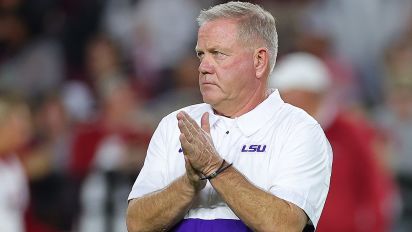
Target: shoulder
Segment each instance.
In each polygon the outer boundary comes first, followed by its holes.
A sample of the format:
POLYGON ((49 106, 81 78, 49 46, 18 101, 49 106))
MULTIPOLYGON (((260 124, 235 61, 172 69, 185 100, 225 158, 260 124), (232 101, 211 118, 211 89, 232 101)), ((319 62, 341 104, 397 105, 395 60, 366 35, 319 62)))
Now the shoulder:
POLYGON ((290 130, 294 130, 303 128, 308 127, 320 127, 319 123, 311 116, 308 113, 301 109, 287 103, 284 103, 278 113, 277 118, 279 125, 284 129, 289 131, 290 130))
POLYGON ((318 153, 319 149, 323 150, 327 154, 331 153, 330 146, 329 142, 321 125, 312 117, 308 113, 301 109, 285 103, 279 113, 279 125, 282 136, 282 140, 285 146, 298 147, 305 148, 309 150, 313 150, 314 153, 318 153))

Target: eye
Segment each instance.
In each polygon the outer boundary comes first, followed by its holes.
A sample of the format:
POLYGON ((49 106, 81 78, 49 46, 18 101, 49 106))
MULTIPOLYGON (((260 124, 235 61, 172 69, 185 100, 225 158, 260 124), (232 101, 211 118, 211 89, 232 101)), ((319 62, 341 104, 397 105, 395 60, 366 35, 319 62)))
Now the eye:
POLYGON ((210 53, 214 54, 212 55, 219 59, 225 58, 226 56, 226 54, 220 51, 216 50, 215 50, 210 53))
POLYGON ((196 54, 199 59, 202 59, 204 55, 204 52, 200 51, 196 51, 196 54))

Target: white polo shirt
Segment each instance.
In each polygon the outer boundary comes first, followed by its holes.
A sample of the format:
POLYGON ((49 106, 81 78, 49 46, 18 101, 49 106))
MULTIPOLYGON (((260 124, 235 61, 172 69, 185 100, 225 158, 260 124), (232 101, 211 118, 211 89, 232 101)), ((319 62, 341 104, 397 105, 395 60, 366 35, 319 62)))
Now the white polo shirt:
MULTIPOLYGON (((185 111, 200 124, 201 115, 205 112, 209 112, 210 117, 211 135, 216 149, 222 158, 231 163, 252 183, 259 188, 285 200, 293 203, 305 211, 312 223, 316 227, 324 205, 328 191, 332 164, 332 149, 319 124, 305 112, 300 109, 283 102, 277 89, 264 101, 251 111, 239 117, 232 119, 214 114, 210 105, 206 104, 193 105, 174 112, 163 118, 155 132, 151 140, 144 165, 133 187, 128 199, 133 199, 163 188, 185 173, 185 163, 179 139, 180 132, 177 123, 176 114, 181 111, 185 111)), ((200 225, 204 219, 210 223, 223 224, 217 220, 235 220, 237 224, 241 223, 239 219, 219 196, 209 182, 200 193, 198 198, 192 208, 186 215, 183 224, 192 221, 200 225)), ((189 231, 189 229, 180 229, 176 231, 189 231)))

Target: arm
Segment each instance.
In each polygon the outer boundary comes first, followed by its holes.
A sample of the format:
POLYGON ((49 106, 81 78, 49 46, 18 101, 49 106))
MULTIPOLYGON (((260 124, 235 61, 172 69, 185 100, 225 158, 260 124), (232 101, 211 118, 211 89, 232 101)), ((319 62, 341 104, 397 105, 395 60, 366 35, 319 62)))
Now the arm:
POLYGON ((177 179, 164 189, 152 193, 139 198, 134 199, 130 201, 127 211, 127 216, 126 220, 128 231, 132 232, 143 231, 165 231, 169 229, 184 217, 184 216, 190 208, 193 201, 198 192, 205 187, 206 182, 199 180, 199 177, 190 165, 188 160, 186 160, 186 174, 177 179))
POLYGON ((231 167, 226 170, 210 181, 212 185, 224 200, 240 219, 249 227, 255 231, 302 231, 308 220, 307 216, 302 209, 291 203, 275 196, 256 187, 252 184, 238 171, 233 167, 231 167))
MULTIPOLYGON (((293 204, 279 198, 269 193, 259 189, 248 181, 243 175, 234 168, 231 167, 210 181, 215 189, 229 206, 243 222, 253 229, 259 231, 302 231, 308 220, 303 210, 293 204)), ((203 115, 201 122, 201 129, 186 113, 182 112, 177 116, 181 133, 180 139, 185 156, 189 159, 195 169, 207 177, 220 166, 222 159, 214 148, 210 135, 210 131, 207 113, 203 115)))
POLYGON ((167 137, 165 133, 167 124, 163 119, 154 133, 149 145, 143 168, 142 169, 129 196, 129 203, 127 211, 126 220, 127 227, 129 232, 142 231, 163 231, 168 229, 181 220, 189 209, 198 192, 206 186, 206 181, 200 180, 199 176, 190 164, 188 159, 185 159, 185 166, 186 170, 185 174, 180 177, 175 177, 176 179, 169 183, 167 179, 167 159, 165 158, 168 153, 167 146, 167 137))

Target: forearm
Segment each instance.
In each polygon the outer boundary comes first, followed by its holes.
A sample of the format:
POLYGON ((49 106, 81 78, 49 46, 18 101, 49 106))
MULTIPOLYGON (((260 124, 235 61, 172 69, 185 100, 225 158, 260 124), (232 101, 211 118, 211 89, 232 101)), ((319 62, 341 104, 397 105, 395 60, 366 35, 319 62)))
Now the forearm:
POLYGON ((246 225, 255 231, 302 231, 307 221, 307 216, 296 206, 256 187, 252 184, 238 171, 235 168, 231 167, 210 181, 215 189, 234 212, 246 225))
POLYGON ((173 182, 170 185, 163 189, 142 197, 134 199, 130 202, 127 211, 127 226, 129 232, 146 231, 165 231, 171 228, 175 224, 182 219, 189 209, 196 194, 196 190, 190 185, 188 178, 184 175, 173 182))

